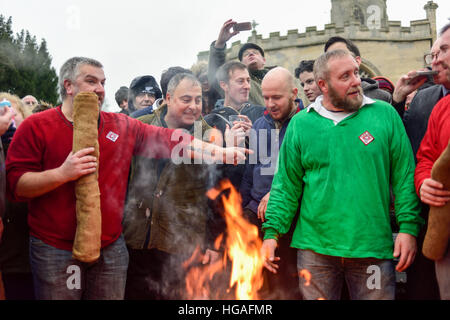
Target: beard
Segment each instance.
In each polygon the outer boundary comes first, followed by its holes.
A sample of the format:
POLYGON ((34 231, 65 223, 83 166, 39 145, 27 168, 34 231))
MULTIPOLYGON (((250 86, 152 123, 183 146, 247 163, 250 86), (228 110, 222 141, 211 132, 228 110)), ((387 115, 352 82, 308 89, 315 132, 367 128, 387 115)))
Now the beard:
POLYGON ((269 109, 269 113, 272 118, 276 121, 283 123, 286 119, 288 119, 290 114, 292 113, 294 109, 296 109, 295 101, 295 97, 290 97, 288 100, 287 105, 282 106, 284 107, 280 107, 276 108, 281 112, 277 115, 279 116, 274 116, 274 115, 269 109))
POLYGON ((347 112, 355 112, 359 110, 361 108, 363 99, 363 91, 360 85, 357 88, 359 95, 355 98, 351 98, 346 95, 344 98, 340 97, 337 92, 330 83, 329 90, 329 98, 333 106, 337 108, 342 109, 347 112))

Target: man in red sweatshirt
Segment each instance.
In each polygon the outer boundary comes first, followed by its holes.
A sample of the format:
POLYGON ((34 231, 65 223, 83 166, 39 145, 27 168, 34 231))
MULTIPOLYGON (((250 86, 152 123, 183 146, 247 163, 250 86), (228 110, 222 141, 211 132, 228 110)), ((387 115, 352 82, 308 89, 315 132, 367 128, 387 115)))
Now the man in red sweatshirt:
MULTIPOLYGON (((417 156, 418 163, 415 174, 415 180, 416 190, 422 201, 430 206, 441 207, 445 205, 450 199, 450 190, 445 190, 443 184, 431 178, 431 171, 435 162, 446 148, 450 140, 450 95, 441 100, 434 108, 430 116, 427 131, 421 144, 417 156)), ((436 278, 438 283, 441 299, 446 300, 450 300, 450 249, 448 245, 446 254, 442 260, 435 261, 436 278)))
MULTIPOLYGON (((417 155, 417 165, 415 173, 415 182, 416 190, 422 201, 431 206, 440 207, 445 205, 450 199, 450 190, 445 190, 443 184, 431 178, 431 172, 433 165, 448 145, 450 138, 450 97, 448 89, 446 92, 447 96, 439 101, 433 109, 430 116, 426 133, 420 145, 417 155)), ((441 34, 441 41, 438 50, 432 53, 432 60, 433 70, 437 69, 448 78, 446 79, 450 84, 450 23, 443 30, 441 34)), ((450 248, 447 246, 447 252, 443 259, 435 262, 436 279, 438 283, 441 299, 446 300, 450 300, 450 248)))

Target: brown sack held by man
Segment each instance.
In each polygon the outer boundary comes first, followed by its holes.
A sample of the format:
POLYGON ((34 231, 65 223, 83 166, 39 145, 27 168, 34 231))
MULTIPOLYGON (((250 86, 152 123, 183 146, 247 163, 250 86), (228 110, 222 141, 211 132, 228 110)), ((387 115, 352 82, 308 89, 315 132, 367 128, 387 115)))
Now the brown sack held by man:
MULTIPOLYGON (((83 262, 94 262, 100 257, 101 237, 101 223, 100 192, 98 182, 98 171, 95 172, 84 176, 77 180, 75 189, 76 195, 76 204, 77 226, 74 244, 72 253, 74 258, 83 262)), ((81 92, 74 99, 74 113, 73 118, 74 122, 73 145, 73 153, 88 147, 94 147, 95 151, 91 154, 99 160, 98 125, 98 121, 99 109, 98 98, 95 93, 81 92)))
MULTIPOLYGON (((441 259, 445 255, 450 233, 450 201, 443 207, 430 206, 428 222, 428 227, 422 250, 424 255, 428 258, 436 261, 441 259)), ((446 190, 450 190, 450 143, 435 163, 431 173, 432 179, 436 180, 443 184, 446 190)))

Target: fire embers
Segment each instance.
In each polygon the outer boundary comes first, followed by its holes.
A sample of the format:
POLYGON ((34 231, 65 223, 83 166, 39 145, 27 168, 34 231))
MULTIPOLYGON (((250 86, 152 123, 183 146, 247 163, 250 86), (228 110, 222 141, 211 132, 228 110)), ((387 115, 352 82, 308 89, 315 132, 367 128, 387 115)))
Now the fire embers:
POLYGON ((226 236, 220 235, 215 242, 215 250, 219 249, 220 244, 224 241, 224 247, 223 256, 216 261, 205 266, 200 263, 205 257, 197 249, 190 259, 184 263, 184 267, 188 269, 186 277, 187 299, 227 299, 250 300, 258 299, 258 290, 263 286, 263 259, 260 253, 262 242, 258 235, 258 228, 243 217, 241 206, 241 197, 228 180, 221 182, 220 189, 211 189, 207 194, 210 199, 215 199, 223 190, 230 189, 229 196, 223 196, 224 216, 226 223, 226 236), (228 282, 228 286, 224 288, 223 281, 228 282))
MULTIPOLYGON (((303 277, 304 281, 305 281, 304 286, 309 287, 307 286, 313 285, 320 293, 320 289, 313 283, 312 282, 312 276, 310 272, 306 269, 302 269, 304 270, 300 270, 299 273, 300 280, 301 282, 303 277)), ((321 297, 316 300, 325 300, 325 298, 321 297)), ((322 296, 324 296, 323 294, 322 292, 322 296)))

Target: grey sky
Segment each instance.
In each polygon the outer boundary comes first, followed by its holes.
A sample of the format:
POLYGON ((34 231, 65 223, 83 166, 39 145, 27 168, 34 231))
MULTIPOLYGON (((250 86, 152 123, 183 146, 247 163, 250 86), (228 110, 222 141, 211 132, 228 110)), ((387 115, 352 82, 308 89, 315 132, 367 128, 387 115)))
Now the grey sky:
MULTIPOLYGON (((330 23, 331 0, 257 0, 229 0, 225 1, 207 0, 156 0, 146 1, 130 0, 126 1, 82 0, 57 1, 52 0, 0 0, 0 13, 7 17, 12 16, 14 32, 28 29, 39 40, 45 37, 57 73, 63 62, 72 56, 85 56, 97 59, 104 64, 107 81, 106 94, 110 110, 118 111, 114 98, 114 92, 122 85, 128 86, 133 78, 139 75, 151 74, 159 81, 161 72, 171 66, 179 65, 188 69, 196 62, 198 52, 208 50, 211 42, 216 39, 223 22, 230 18, 239 22, 256 20, 258 33, 267 38, 270 32, 280 31, 281 35, 286 35, 288 30, 297 29, 303 33, 308 26, 317 26, 318 30, 323 30, 325 24, 330 23)), ((409 21, 423 19, 427 16, 423 8, 428 0, 387 0, 389 20, 400 20, 403 26, 409 26, 409 21)), ((439 6, 437 13, 437 25, 439 29, 447 23, 450 16, 450 0, 434 0, 439 6)), ((232 40, 245 42, 250 34, 249 30, 236 36, 232 40)))

